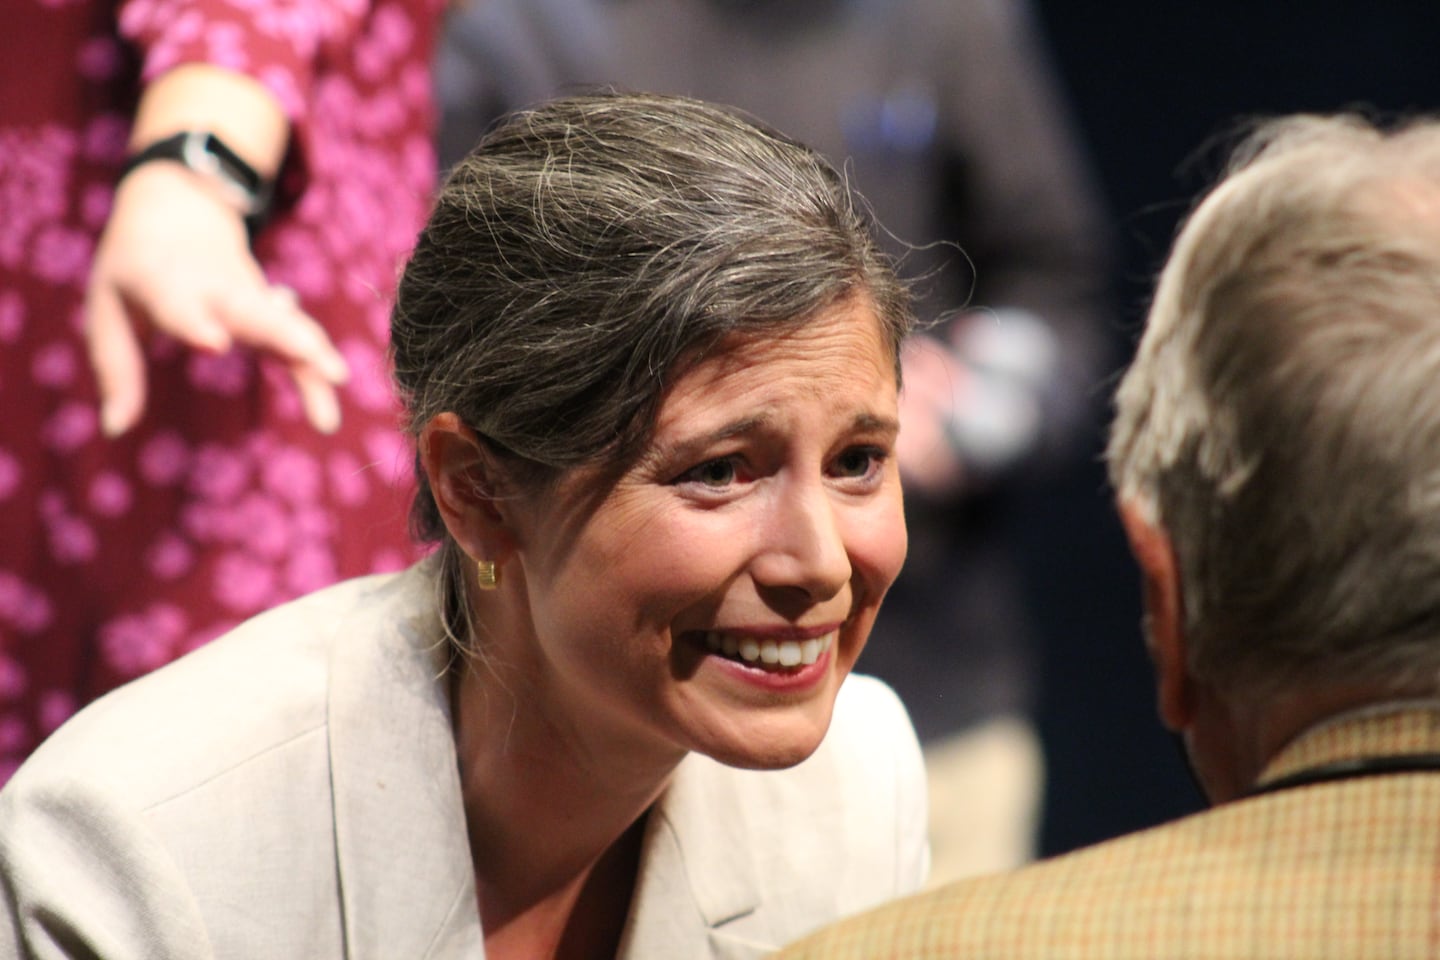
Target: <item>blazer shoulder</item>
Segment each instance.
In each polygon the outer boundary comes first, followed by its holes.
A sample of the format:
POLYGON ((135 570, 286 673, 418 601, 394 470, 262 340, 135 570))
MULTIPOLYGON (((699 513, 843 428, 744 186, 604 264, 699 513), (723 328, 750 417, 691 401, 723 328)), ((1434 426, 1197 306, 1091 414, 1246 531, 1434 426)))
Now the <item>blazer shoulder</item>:
POLYGON ((923 766, 918 739, 905 707, 896 693, 880 679, 864 675, 851 675, 843 685, 837 698, 830 729, 820 750, 824 751, 843 750, 848 756, 887 757, 903 766, 923 766))
POLYGON ((842 914, 919 889, 929 872, 928 801, 924 761, 920 743, 902 701, 888 685, 873 677, 852 674, 841 689, 828 733, 817 753, 794 770, 795 774, 832 807, 832 816, 846 825, 842 835, 848 838, 847 866, 866 874, 854 879, 853 898, 843 906, 842 914))
POLYGON ((345 631, 341 627, 356 611, 378 610, 394 577, 383 576, 347 581, 264 612, 202 647, 117 689, 82 709, 52 734, 20 768, 3 792, 13 794, 58 781, 86 784, 137 810, 166 800, 275 749, 325 728, 330 652, 345 631))

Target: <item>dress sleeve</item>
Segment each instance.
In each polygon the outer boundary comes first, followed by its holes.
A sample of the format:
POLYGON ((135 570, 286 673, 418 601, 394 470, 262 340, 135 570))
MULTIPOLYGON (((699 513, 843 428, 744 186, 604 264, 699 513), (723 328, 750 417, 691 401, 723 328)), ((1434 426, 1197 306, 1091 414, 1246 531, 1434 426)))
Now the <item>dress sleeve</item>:
POLYGON ((358 29, 369 7, 364 0, 145 0, 126 0, 119 9, 119 30, 122 37, 137 47, 142 57, 142 79, 148 81, 171 68, 186 63, 207 63, 248 75, 265 85, 277 98, 292 122, 303 122, 317 66, 327 50, 341 50, 358 29))
POLYGON ((31 786, 13 781, 0 795, 0 956, 39 960, 210 960, 214 955, 198 908, 179 869, 137 815, 118 808, 81 783, 63 782, 31 786))

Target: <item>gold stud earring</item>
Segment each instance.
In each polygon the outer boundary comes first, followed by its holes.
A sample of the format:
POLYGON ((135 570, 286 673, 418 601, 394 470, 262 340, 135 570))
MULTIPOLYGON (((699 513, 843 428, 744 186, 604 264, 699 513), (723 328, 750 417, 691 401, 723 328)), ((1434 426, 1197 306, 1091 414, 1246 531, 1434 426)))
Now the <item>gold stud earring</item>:
POLYGON ((476 561, 478 585, 481 590, 493 590, 498 586, 499 578, 499 572, 495 562, 487 560, 476 561))

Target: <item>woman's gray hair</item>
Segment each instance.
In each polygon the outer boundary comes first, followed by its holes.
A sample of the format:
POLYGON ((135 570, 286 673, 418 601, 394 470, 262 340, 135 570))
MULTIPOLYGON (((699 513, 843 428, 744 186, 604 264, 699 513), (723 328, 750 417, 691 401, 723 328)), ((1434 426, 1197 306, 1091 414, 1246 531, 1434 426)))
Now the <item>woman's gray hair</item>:
MULTIPOLYGON (((830 306, 852 296, 868 296, 898 368, 899 344, 913 325, 908 292, 876 243, 868 217, 842 177, 813 151, 731 110, 683 98, 607 92, 558 100, 506 117, 451 171, 400 281, 390 330, 394 372, 412 436, 439 412, 454 412, 495 451, 523 484, 541 485, 579 465, 621 466, 649 438, 665 390, 688 365, 730 334, 766 337, 795 328, 830 306)), ((457 572, 461 555, 444 530, 422 470, 411 523, 421 540, 440 541, 450 615, 464 609, 457 572)))
POLYGON ((1428 692, 1440 689, 1440 125, 1427 119, 1387 131, 1358 116, 1299 116, 1259 126, 1236 152, 1228 175, 1191 215, 1163 271, 1135 362, 1120 384, 1108 450, 1110 476, 1120 498, 1145 512, 1171 535, 1180 572, 1184 621, 1196 675, 1261 692, 1300 675, 1428 692))

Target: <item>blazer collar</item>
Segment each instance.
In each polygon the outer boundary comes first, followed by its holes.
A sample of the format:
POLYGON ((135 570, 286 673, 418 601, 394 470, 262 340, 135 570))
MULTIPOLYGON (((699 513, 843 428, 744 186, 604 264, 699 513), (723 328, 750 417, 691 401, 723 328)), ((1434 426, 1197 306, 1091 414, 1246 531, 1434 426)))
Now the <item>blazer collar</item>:
POLYGON ((632 909, 619 955, 624 960, 647 960, 654 957, 694 957, 741 958, 758 957, 774 949, 779 944, 754 942, 724 929, 731 922, 753 914, 761 904, 761 884, 753 854, 754 835, 749 822, 757 813, 746 804, 733 775, 711 759, 692 753, 681 762, 669 785, 648 816, 632 909))
POLYGON ((388 960, 395 957, 484 956, 445 677, 448 653, 433 605, 432 580, 423 563, 398 576, 377 578, 337 633, 330 660, 329 737, 337 855, 347 949, 350 960, 388 960))

